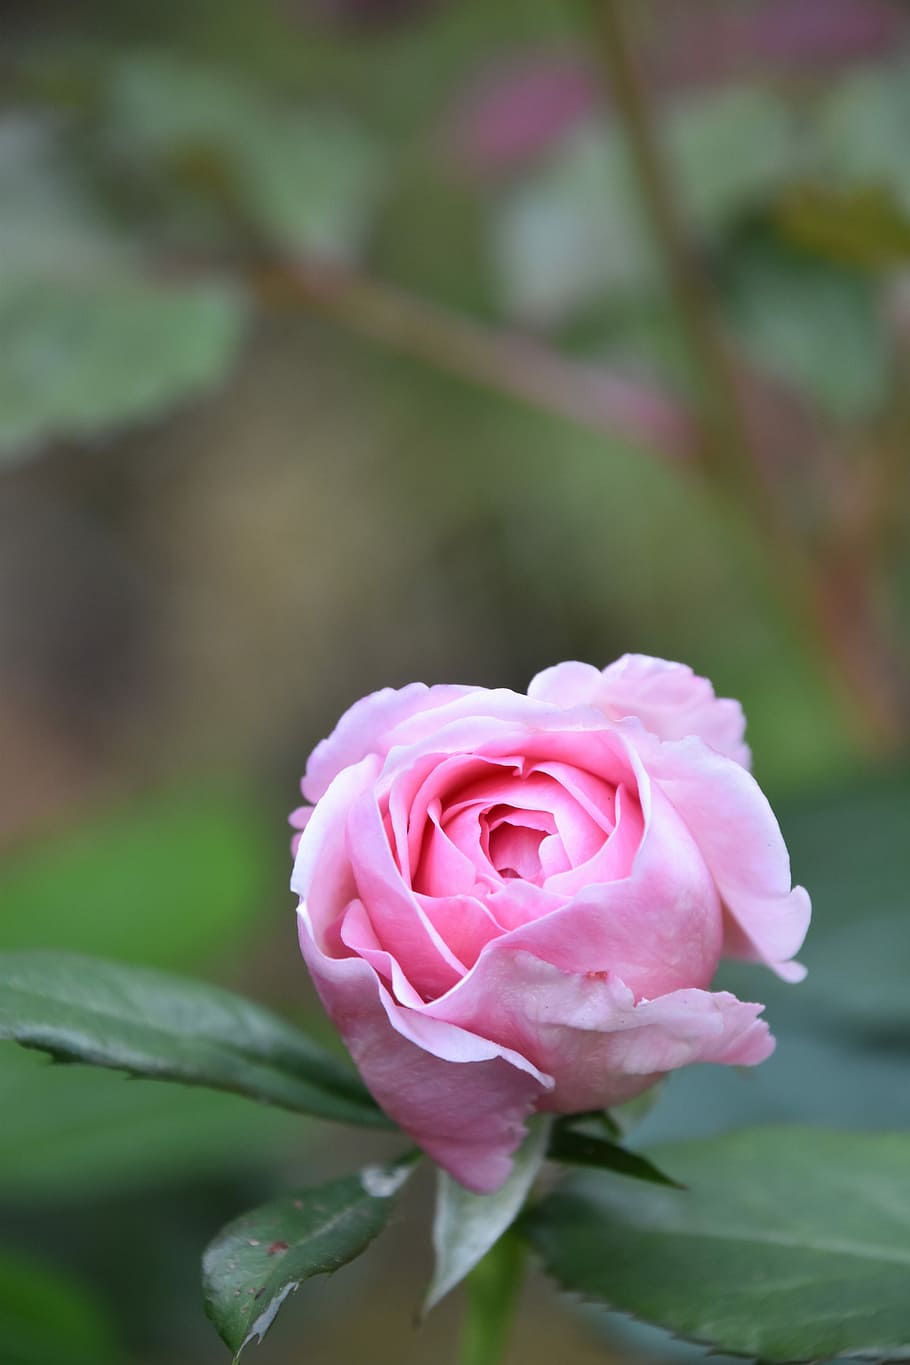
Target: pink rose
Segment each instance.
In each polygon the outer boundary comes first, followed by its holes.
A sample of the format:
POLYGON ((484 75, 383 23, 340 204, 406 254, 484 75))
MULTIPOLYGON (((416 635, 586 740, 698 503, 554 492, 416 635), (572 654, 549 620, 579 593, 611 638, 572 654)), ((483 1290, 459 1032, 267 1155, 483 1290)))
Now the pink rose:
POLYGON ((788 853, 768 802, 749 773, 742 710, 683 665, 631 654, 601 671, 582 663, 563 663, 536 676, 526 696, 501 689, 417 684, 373 694, 354 705, 310 757, 301 790, 311 804, 291 816, 300 831, 291 887, 299 894, 300 944, 318 991, 376 1101, 439 1165, 474 1192, 491 1192, 502 1183, 533 1111, 575 1112, 616 1105, 641 1093, 668 1071, 699 1060, 750 1066, 765 1059, 775 1046, 758 1006, 708 989, 722 954, 764 963, 791 982, 804 974, 791 959, 803 941, 811 911, 807 893, 791 886, 788 853))

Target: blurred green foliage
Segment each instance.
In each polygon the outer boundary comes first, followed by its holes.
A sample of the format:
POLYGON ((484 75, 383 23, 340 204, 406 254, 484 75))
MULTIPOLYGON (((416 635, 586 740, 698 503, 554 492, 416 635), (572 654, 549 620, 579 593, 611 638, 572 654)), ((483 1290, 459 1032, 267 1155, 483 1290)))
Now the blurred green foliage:
POLYGON ((262 921, 263 913, 276 891, 272 861, 276 843, 255 792, 218 790, 212 786, 186 785, 95 813, 94 818, 7 857, 0 872, 0 949, 49 947, 105 956, 159 967, 192 966, 210 961, 217 953, 227 959, 262 921))
POLYGON ((118 1350, 113 1332, 104 1314, 88 1292, 63 1275, 35 1261, 0 1252, 0 1338, 3 1344, 3 1358, 7 1365, 58 1365, 65 1360, 70 1365, 113 1365, 118 1358, 118 1350))

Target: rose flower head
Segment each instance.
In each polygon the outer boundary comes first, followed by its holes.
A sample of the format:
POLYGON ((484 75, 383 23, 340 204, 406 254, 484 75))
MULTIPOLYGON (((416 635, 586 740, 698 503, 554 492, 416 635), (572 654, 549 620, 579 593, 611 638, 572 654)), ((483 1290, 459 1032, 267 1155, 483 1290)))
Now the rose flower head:
POLYGON ((602 671, 571 661, 541 672, 524 695, 503 689, 417 684, 378 692, 356 703, 311 754, 301 787, 308 803, 293 814, 300 945, 317 990, 376 1102, 432 1159, 473 1192, 491 1192, 503 1184, 532 1112, 574 1113, 617 1105, 642 1093, 667 1072, 697 1061, 751 1066, 767 1058, 775 1045, 758 1005, 709 988, 722 955, 763 963, 789 982, 805 974, 792 959, 803 942, 811 912, 807 893, 791 886, 788 854, 772 809, 750 773, 742 710, 684 665, 628 654, 602 671))

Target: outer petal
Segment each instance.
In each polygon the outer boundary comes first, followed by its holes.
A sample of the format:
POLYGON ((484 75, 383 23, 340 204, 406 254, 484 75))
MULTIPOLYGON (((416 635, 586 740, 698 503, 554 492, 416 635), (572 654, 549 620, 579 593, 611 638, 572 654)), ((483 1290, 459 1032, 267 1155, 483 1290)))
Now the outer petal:
POLYGON ((310 756, 301 788, 306 799, 314 803, 324 794, 333 779, 343 768, 357 763, 370 754, 385 756, 391 746, 390 737, 396 726, 417 713, 443 706, 465 695, 484 690, 467 686, 428 686, 422 683, 413 683, 399 690, 388 688, 375 692, 356 702, 343 714, 331 735, 317 745, 310 756))
POLYGON ((525 1120, 551 1086, 553 1081, 516 1052, 453 1025, 396 1005, 373 968, 361 958, 329 959, 315 942, 305 906, 300 906, 300 945, 319 995, 345 1041, 363 1079, 380 1106, 436 1162, 475 1193, 491 1193, 505 1181, 511 1168, 511 1157, 525 1135, 525 1120))
POLYGON ((790 860, 777 820, 756 781, 743 769, 696 739, 659 743, 639 729, 636 741, 651 779, 661 787, 684 820, 699 847, 721 895, 726 911, 724 955, 765 963, 786 981, 799 981, 806 973, 802 966, 789 960, 801 948, 812 912, 809 897, 802 887, 791 888, 790 860))
POLYGON ((595 705, 614 721, 636 716, 649 732, 661 739, 673 740, 694 736, 747 768, 752 758, 744 741, 745 719, 740 704, 733 699, 717 698, 709 680, 698 676, 686 665, 638 654, 627 654, 600 672, 589 665, 576 662, 563 663, 539 673, 530 684, 527 695, 564 706, 595 705))
POLYGON ((775 1046, 765 1023, 757 1018, 763 1006, 739 1001, 731 995, 688 988, 637 1003, 632 992, 621 980, 607 973, 570 974, 526 952, 510 950, 509 940, 500 940, 485 951, 472 973, 445 997, 425 1007, 424 1013, 476 1030, 516 1050, 556 1077, 556 1089, 541 1098, 540 1107, 568 1113, 620 1103, 647 1089, 661 1074, 691 1063, 707 1061, 751 1066, 765 1059, 775 1046))

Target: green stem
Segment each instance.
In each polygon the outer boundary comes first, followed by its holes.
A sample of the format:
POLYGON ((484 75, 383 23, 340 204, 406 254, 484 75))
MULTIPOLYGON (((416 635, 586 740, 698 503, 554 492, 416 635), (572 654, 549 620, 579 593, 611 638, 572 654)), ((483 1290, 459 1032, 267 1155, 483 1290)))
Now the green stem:
POLYGON ((507 1232, 491 1249, 466 1280, 467 1303, 457 1365, 502 1365, 514 1313, 518 1302, 524 1271, 524 1246, 514 1232, 507 1232))

